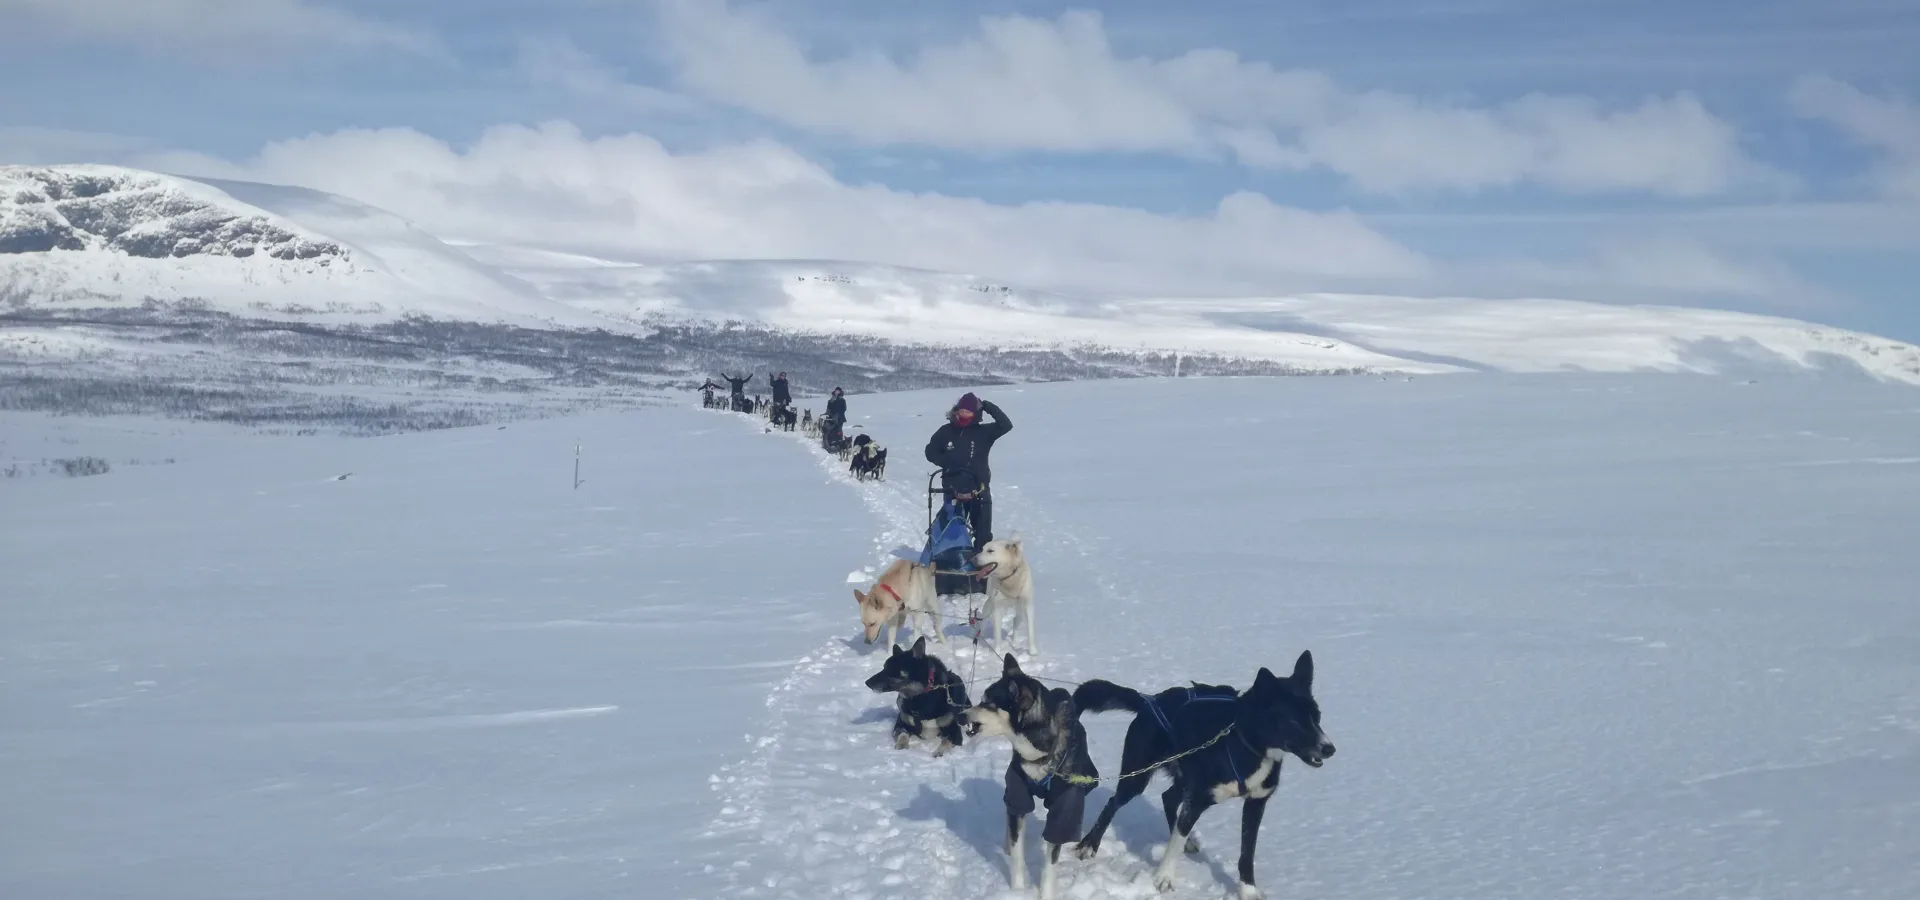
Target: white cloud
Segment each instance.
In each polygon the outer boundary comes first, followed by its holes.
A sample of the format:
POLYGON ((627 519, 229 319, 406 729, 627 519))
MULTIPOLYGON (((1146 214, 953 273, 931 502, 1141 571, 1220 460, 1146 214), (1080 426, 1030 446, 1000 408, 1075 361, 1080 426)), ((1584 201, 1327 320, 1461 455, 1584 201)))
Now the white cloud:
POLYGON ((1845 302, 1843 297, 1806 281, 1777 260, 1764 255, 1734 252, 1678 231, 1653 234, 1612 234, 1601 237, 1579 252, 1551 258, 1504 258, 1453 262, 1432 285, 1430 292, 1453 292, 1482 297, 1545 297, 1610 303, 1675 304, 1720 303, 1743 309, 1805 313, 1845 302))
POLYGON ((516 70, 536 86, 555 88, 588 97, 615 102, 631 110, 683 110, 691 107, 692 102, 689 98, 653 87, 630 83, 624 72, 599 60, 563 36, 522 38, 518 51, 516 70))
POLYGON ((1071 11, 1052 21, 1017 16, 982 18, 978 34, 920 48, 904 63, 875 52, 813 60, 796 41, 759 17, 729 9, 722 0, 670 0, 662 6, 662 33, 685 89, 800 128, 877 144, 915 144, 973 151, 1133 152, 1232 157, 1252 167, 1330 168, 1366 191, 1396 193, 1434 189, 1469 191, 1531 183, 1575 193, 1630 191, 1689 197, 1720 193, 1770 174, 1743 154, 1737 131, 1689 94, 1645 98, 1637 104, 1610 110, 1591 98, 1535 95, 1496 105, 1465 105, 1382 91, 1356 91, 1315 70, 1282 71, 1221 49, 1198 49, 1165 60, 1116 56, 1097 13, 1071 11))
POLYGON ((1607 111, 1588 98, 1530 95, 1495 109, 1428 104, 1403 95, 1374 92, 1352 97, 1344 115, 1302 130, 1301 139, 1312 158, 1370 190, 1400 192, 1427 187, 1470 189, 1531 181, 1570 192, 1587 193, 1632 189, 1673 196, 1704 196, 1722 192, 1737 182, 1757 178, 1760 169, 1740 155, 1735 129, 1712 115, 1690 94, 1648 99, 1633 109, 1607 111))
POLYGON ((1659 292, 1754 299, 1787 306, 1815 305, 1809 301, 1830 299, 1775 262, 1751 257, 1737 257, 1688 237, 1672 236, 1661 238, 1640 238, 1616 242, 1599 248, 1595 280, 1659 292))
POLYGON ((195 53, 213 50, 236 55, 263 55, 288 46, 328 45, 370 50, 391 50, 433 56, 442 52, 435 40, 416 31, 360 17, 340 9, 304 0, 0 0, 0 16, 19 27, 36 26, 62 38, 108 42, 181 53, 195 53))
POLYGON ((628 257, 854 259, 981 274, 1032 285, 1129 292, 1241 292, 1404 283, 1428 273, 1428 262, 1345 212, 1320 213, 1278 206, 1257 193, 1233 193, 1204 215, 1174 216, 1111 206, 1054 202, 1011 205, 843 183, 818 165, 778 144, 754 142, 677 155, 642 134, 587 139, 572 125, 557 123, 534 128, 499 125, 464 150, 408 129, 347 131, 272 144, 241 165, 188 155, 148 159, 146 165, 167 171, 302 185, 358 198, 406 216, 443 237, 546 246, 628 257))
POLYGON ((1865 93, 1854 86, 1827 76, 1809 75, 1797 79, 1789 93, 1789 102, 1800 115, 1827 121, 1856 142, 1881 152, 1884 157, 1876 174, 1877 187, 1889 197, 1920 201, 1920 105, 1900 96, 1884 98, 1865 93))

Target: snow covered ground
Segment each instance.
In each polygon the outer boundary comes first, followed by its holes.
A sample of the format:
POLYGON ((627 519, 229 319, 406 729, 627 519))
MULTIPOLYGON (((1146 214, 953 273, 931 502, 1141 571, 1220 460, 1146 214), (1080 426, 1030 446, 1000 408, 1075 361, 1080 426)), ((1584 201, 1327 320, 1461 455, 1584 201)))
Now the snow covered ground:
MULTIPOLYGON (((854 420, 895 450, 890 482, 856 486, 801 441, 723 414, 667 410, 376 439, 269 439, 193 425, 0 417, 6 453, 178 458, 89 478, 1 480, 0 759, 0 896, 144 896, 974 898, 1006 895, 999 798, 1005 742, 976 741, 943 759, 890 748, 887 701, 860 686, 879 659, 860 641, 844 575, 921 536, 924 441, 953 392, 852 397, 854 420), (570 489, 574 435, 586 437, 586 485, 570 489)), ((1153 380, 992 388, 1017 425, 994 454, 999 532, 1027 534, 1039 581, 1040 675, 1160 688, 1193 679, 1240 683, 1311 648, 1326 730, 1341 754, 1317 771, 1289 765, 1264 829, 1258 876, 1271 897, 1902 898, 1920 893, 1920 640, 1912 536, 1920 525, 1920 395, 1899 386, 1814 380, 1470 375, 1428 378, 1153 380)), ((1078 899, 1155 897, 1146 873, 1165 835, 1154 790, 1122 813, 1100 859, 1066 863, 1061 894, 1078 899)), ((1202 854, 1180 866, 1177 900, 1225 895, 1237 846, 1237 810, 1228 805, 1201 820, 1202 854)), ((1113 773, 1125 716, 1088 716, 1096 763, 1113 773)), ((971 649, 959 634, 954 667, 971 673, 971 649)))
POLYGON ((761 716, 766 687, 840 622, 820 601, 873 530, 854 496, 800 466, 791 447, 749 439, 738 422, 688 409, 443 431, 398 439, 270 438, 212 426, 138 420, 0 418, 0 456, 26 459, 91 453, 113 463, 106 476, 0 480, 0 870, 0 896, 12 898, 461 897, 705 896, 703 878, 672 879, 688 831, 714 815, 706 778, 761 716), (572 490, 575 437, 583 439, 583 486, 572 490))

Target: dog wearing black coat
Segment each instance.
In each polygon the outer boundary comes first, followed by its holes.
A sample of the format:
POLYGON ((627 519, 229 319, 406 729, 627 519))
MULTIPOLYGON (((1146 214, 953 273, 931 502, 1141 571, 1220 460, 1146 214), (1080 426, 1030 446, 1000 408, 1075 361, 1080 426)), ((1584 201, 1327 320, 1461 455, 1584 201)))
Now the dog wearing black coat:
POLYGON ((1167 771, 1175 782, 1162 797, 1171 835, 1155 874, 1155 885, 1164 892, 1173 889, 1175 866, 1183 851, 1198 850, 1188 839, 1200 815, 1213 805, 1244 796, 1238 869, 1240 898, 1250 900, 1263 896, 1255 885, 1254 862, 1258 833, 1267 802, 1278 786, 1281 762, 1288 754, 1317 769, 1336 751, 1320 727, 1321 712, 1312 692, 1314 669, 1310 651, 1301 653, 1291 675, 1282 679, 1263 666, 1246 692, 1236 693, 1224 686, 1201 685, 1171 689, 1151 696, 1099 679, 1087 681, 1074 692, 1075 705, 1087 712, 1126 710, 1136 714, 1123 742, 1122 777, 1113 795, 1075 851, 1083 858, 1092 858, 1119 807, 1143 793, 1155 769, 1167 771))
POLYGON ((886 449, 873 442, 869 436, 862 434, 855 439, 849 467, 851 474, 858 480, 882 479, 884 475, 884 467, 886 456, 886 449))
POLYGON ((1086 734, 1072 695, 1064 689, 1050 689, 1021 670, 1013 654, 1004 656, 1002 677, 983 692, 980 702, 966 712, 969 733, 1008 736, 1014 750, 1007 772, 1004 798, 1007 814, 1010 887, 1022 891, 1027 885, 1027 874, 1021 849, 1026 816, 1036 810, 1036 796, 1044 803, 1047 813, 1043 836, 1046 845, 1039 894, 1040 900, 1053 900, 1056 889, 1055 869, 1062 847, 1078 838, 1086 796, 1098 783, 1098 772, 1089 754, 1086 734))
POLYGON ((790 405, 775 403, 770 408, 768 414, 770 425, 770 430, 775 429, 790 432, 794 430, 797 423, 797 415, 790 405))
POLYGON ((866 681, 866 686, 877 693, 897 693, 900 697, 893 732, 896 749, 906 749, 914 739, 931 742, 939 739, 932 756, 940 757, 949 749, 962 745, 964 739, 961 717, 970 704, 964 682, 936 656, 926 653, 926 639, 922 635, 908 650, 896 646, 880 671, 866 681))

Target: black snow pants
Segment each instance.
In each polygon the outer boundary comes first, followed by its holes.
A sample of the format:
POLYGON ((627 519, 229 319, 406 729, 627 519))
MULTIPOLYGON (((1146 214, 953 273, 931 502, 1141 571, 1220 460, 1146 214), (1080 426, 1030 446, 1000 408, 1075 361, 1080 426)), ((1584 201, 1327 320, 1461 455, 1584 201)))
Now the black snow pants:
MULTIPOLYGON (((966 517, 973 536, 975 553, 979 551, 988 542, 992 540, 992 498, 989 486, 982 486, 971 499, 955 501, 957 510, 966 517)), ((952 500, 952 495, 949 491, 947 498, 952 500)))

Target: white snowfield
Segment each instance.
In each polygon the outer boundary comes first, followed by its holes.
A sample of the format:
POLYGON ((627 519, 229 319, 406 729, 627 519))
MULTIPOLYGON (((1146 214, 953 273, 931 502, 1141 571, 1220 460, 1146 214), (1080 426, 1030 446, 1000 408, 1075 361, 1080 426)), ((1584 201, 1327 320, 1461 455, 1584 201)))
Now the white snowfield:
MULTIPOLYGON (((954 392, 850 397, 853 420, 893 450, 888 482, 858 486, 798 437, 765 433, 748 417, 673 409, 376 439, 282 438, 177 423, 0 416, 0 457, 94 454, 115 464, 106 476, 0 480, 0 684, 0 897, 1011 898, 1002 843, 1005 741, 974 740, 942 759, 890 745, 891 700, 863 688, 883 649, 862 644, 846 575, 922 538, 925 441, 954 392), (584 485, 571 486, 575 438, 584 438, 584 485)), ((1319 770, 1288 764, 1263 829, 1257 877, 1271 898, 1775 898, 1920 897, 1920 609, 1910 599, 1920 576, 1920 398, 1904 387, 1820 380, 1470 375, 1445 378, 1150 380, 983 389, 1016 423, 994 452, 997 532, 1025 534, 1039 584, 1040 676, 1158 689, 1195 680, 1241 684, 1312 649, 1324 727, 1340 753, 1319 770)), ((1165 837, 1156 787, 1121 813, 1098 859, 1062 863, 1062 898, 1219 898, 1233 890, 1238 804, 1208 812, 1171 895, 1154 891, 1149 871, 1165 837)), ((1096 764, 1115 774, 1126 716, 1087 716, 1096 764)), ((954 625, 954 668, 975 675, 965 626, 954 625)), ((981 661, 974 695, 998 668, 981 661)))
POLYGON ((299 188, 188 178, 104 166, 0 167, 0 302, 31 308, 81 308, 189 301, 244 316, 292 320, 372 322, 412 317, 639 332, 652 319, 751 322, 797 332, 935 345, 1014 348, 1101 347, 1130 351, 1209 353, 1282 362, 1307 370, 1430 373, 1485 369, 1497 371, 1698 372, 1735 375, 1782 370, 1834 370, 1920 384, 1920 348, 1876 336, 1787 319, 1720 311, 1559 301, 1314 295, 1270 298, 1083 298, 998 282, 990 278, 856 262, 723 260, 645 264, 607 259, 572 249, 450 243, 368 203, 299 188), (287 237, 302 241, 315 256, 274 257, 265 240, 287 237), (46 236, 69 229, 79 237, 56 246, 46 236))

